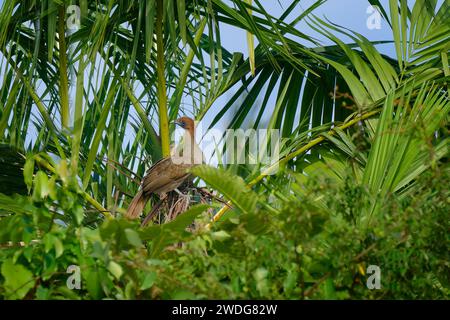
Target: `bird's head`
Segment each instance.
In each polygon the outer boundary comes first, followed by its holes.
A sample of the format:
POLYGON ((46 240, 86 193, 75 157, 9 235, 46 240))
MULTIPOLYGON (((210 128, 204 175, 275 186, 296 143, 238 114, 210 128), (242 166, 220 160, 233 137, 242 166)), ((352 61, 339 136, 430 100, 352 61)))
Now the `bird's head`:
POLYGON ((184 129, 189 131, 190 132, 194 132, 195 126, 194 120, 188 117, 181 117, 173 122, 177 125, 178 125, 184 129))

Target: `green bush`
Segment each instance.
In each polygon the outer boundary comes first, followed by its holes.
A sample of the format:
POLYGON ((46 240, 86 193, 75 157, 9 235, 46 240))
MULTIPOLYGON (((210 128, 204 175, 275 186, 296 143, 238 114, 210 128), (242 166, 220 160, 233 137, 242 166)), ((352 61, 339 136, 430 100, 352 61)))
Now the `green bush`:
MULTIPOLYGON (((245 213, 233 210, 209 231, 202 227, 190 233, 184 230, 196 219, 201 227, 208 218, 200 214, 208 207, 204 205, 195 206, 170 223, 141 229, 137 223, 121 219, 106 219, 101 223, 82 207, 83 198, 75 182, 67 178, 64 183, 58 174, 49 177, 41 171, 35 174, 32 197, 0 195, 0 242, 3 246, 0 250, 0 297, 7 299, 100 299, 104 298, 123 299, 263 299, 405 299, 410 298, 445 299, 449 298, 448 209, 448 171, 439 167, 420 178, 417 192, 402 198, 392 195, 384 200, 382 216, 374 217, 370 225, 365 227, 357 224, 350 209, 363 205, 370 196, 363 188, 346 184, 335 184, 325 177, 313 179, 314 183, 309 183, 307 195, 297 195, 284 202, 277 202, 281 210, 275 215, 259 204, 255 212, 245 213), (381 289, 369 290, 366 286, 368 265, 378 265, 381 269, 381 289), (66 271, 70 265, 80 266, 81 288, 70 290, 66 284, 73 274, 66 271), (315 199, 319 196, 326 198, 326 206, 319 205, 315 199)), ((269 201, 270 195, 265 195, 261 202, 269 201)))

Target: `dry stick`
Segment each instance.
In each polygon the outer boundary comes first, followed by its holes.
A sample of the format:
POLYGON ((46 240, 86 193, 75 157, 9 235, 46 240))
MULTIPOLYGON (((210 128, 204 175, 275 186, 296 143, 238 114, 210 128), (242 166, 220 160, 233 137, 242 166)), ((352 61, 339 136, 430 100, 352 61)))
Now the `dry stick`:
MULTIPOLYGON (((15 243, 11 241, 9 241, 6 243, 0 244, 0 249, 4 249, 18 247, 25 247, 25 245, 26 245, 24 241, 22 241, 15 243)), ((31 239, 30 244, 36 244, 40 243, 40 240, 32 240, 31 239)))
POLYGON ((223 199, 222 199, 210 192, 204 188, 196 188, 197 190, 198 191, 204 195, 208 196, 215 199, 217 201, 223 204, 228 206, 227 201, 223 199))
POLYGON ((155 216, 163 202, 165 201, 165 199, 161 199, 155 206, 154 205, 150 213, 146 216, 144 220, 141 224, 141 227, 143 227, 155 216))
MULTIPOLYGON (((108 162, 112 161, 108 159, 107 160, 107 165, 114 169, 115 169, 127 177, 132 181, 137 184, 140 185, 140 181, 139 181, 135 178, 133 178, 129 175, 114 165, 108 162)), ((116 193, 115 198, 115 205, 114 212, 116 209, 119 195, 117 192, 118 192, 127 196, 133 198, 133 196, 122 190, 121 190, 120 186, 115 185, 117 188, 118 189, 116 193)), ((135 176, 137 177, 136 173, 135 176)))
MULTIPOLYGON (((251 181, 247 184, 247 187, 250 188, 259 182, 273 170, 273 168, 286 163, 290 160, 294 158, 304 152, 308 151, 309 149, 325 140, 325 136, 319 136, 300 148, 281 159, 276 163, 270 166, 262 173, 256 178, 251 181)), ((354 125, 355 124, 372 116, 380 112, 383 109, 379 108, 378 109, 368 112, 357 117, 337 127, 338 129, 343 130, 354 125)), ((214 216, 211 222, 205 226, 208 230, 213 223, 217 221, 230 209, 232 204, 231 201, 228 201, 225 206, 220 209, 214 216)), ((335 129, 331 129, 328 133, 328 135, 334 135, 336 131, 335 129)))
POLYGON ((108 165, 117 170, 124 175, 134 182, 138 184, 140 184, 140 180, 142 180, 142 177, 135 173, 134 172, 118 162, 107 157, 104 157, 100 159, 108 164, 106 165, 108 165), (128 172, 130 173, 128 174, 119 168, 125 169, 124 170, 128 172), (130 175, 134 175, 135 176, 134 178, 130 175), (114 166, 117 165, 118 167, 114 166))
POLYGON ((114 204, 112 212, 113 216, 116 216, 116 213, 118 201, 120 194, 121 193, 120 190, 116 190, 115 194, 114 195, 114 204))

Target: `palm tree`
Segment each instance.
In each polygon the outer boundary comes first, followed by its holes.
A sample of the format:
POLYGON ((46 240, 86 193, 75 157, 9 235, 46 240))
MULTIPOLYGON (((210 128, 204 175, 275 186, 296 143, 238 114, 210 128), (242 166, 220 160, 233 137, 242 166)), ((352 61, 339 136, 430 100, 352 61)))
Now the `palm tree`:
MULTIPOLYGON (((79 179, 79 185, 88 206, 93 206, 105 215, 114 210, 124 211, 138 187, 139 180, 148 165, 169 154, 171 122, 183 113, 202 121, 221 96, 232 93, 231 99, 217 111, 209 127, 224 119, 233 105, 238 107, 226 126, 231 130, 244 127, 279 129, 282 135, 281 160, 276 164, 283 167, 281 179, 289 178, 292 172, 306 172, 324 162, 353 166, 356 182, 368 185, 371 191, 382 197, 391 192, 403 193, 413 189, 415 179, 433 163, 414 135, 401 132, 407 125, 420 127, 436 149, 433 162, 447 155, 447 139, 442 124, 446 121, 449 108, 447 80, 450 74, 448 60, 449 43, 448 2, 418 1, 410 8, 405 1, 389 1, 389 8, 383 8, 378 1, 368 1, 378 6, 392 29, 396 59, 380 54, 373 43, 361 35, 315 17, 314 10, 326 1, 318 0, 292 22, 285 20, 300 2, 294 0, 280 17, 271 16, 259 1, 223 0, 171 1, 155 0, 125 1, 121 0, 79 1, 79 26, 74 30, 68 29, 69 14, 77 13, 70 1, 42 1, 20 0, 3 2, 0 18, 1 81, 0 104, 0 140, 25 154, 51 172, 62 162, 67 162, 70 172, 79 179), (244 59, 242 53, 231 53, 221 44, 221 27, 225 24, 244 30, 248 34, 249 59, 244 59), (336 45, 324 46, 295 27, 304 19, 312 28, 330 39, 336 45), (367 157, 356 157, 358 147, 350 137, 359 131, 370 146, 367 157), (341 34, 350 37, 353 43, 347 44, 340 40, 341 34), (276 96, 275 106, 269 106, 270 96, 276 96), (307 46, 294 39, 307 40, 307 46)), ((270 168, 240 166, 236 172, 257 192, 265 192, 276 179, 267 177, 270 168)), ((242 208, 242 201, 234 199, 225 185, 217 187, 235 206, 242 208)), ((380 211, 374 202, 360 217, 363 222, 380 211)), ((216 173, 198 170, 197 174, 211 185, 216 173)), ((218 220, 229 207, 225 207, 214 216, 218 220)))

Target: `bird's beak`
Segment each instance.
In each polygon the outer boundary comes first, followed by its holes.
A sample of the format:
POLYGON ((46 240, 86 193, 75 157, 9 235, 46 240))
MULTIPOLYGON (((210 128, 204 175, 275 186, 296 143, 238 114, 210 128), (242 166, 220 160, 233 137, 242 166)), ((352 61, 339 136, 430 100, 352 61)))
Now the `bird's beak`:
POLYGON ((174 120, 172 123, 176 125, 180 125, 181 127, 181 123, 177 120, 174 120))

